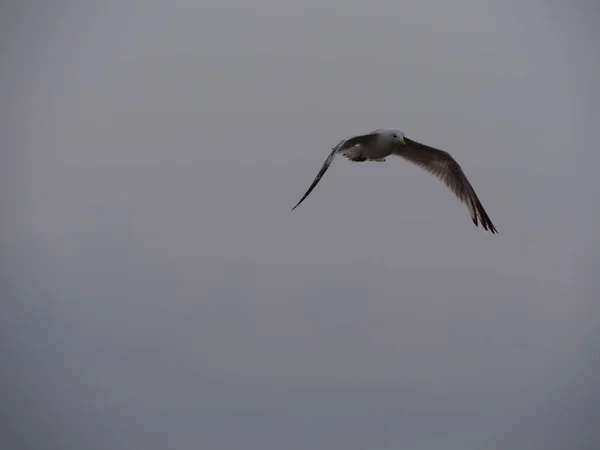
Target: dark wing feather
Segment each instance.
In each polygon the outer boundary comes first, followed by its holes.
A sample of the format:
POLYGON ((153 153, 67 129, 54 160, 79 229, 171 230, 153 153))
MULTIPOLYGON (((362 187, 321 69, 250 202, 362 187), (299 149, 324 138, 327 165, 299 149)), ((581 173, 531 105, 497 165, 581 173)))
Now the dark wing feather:
POLYGON ((377 139, 378 136, 376 132, 380 130, 374 130, 376 131, 363 135, 356 136, 342 141, 338 145, 338 151, 342 151, 353 147, 357 145, 368 145, 377 139))
POLYGON ((471 217, 475 225, 478 226, 478 219, 483 227, 493 233, 497 233, 497 231, 476 194, 472 186, 460 166, 450 154, 446 152, 414 141, 404 137, 405 146, 399 146, 395 152, 398 155, 428 171, 442 181, 462 202, 466 204, 470 212, 471 217))
POLYGON ((318 173, 316 177, 306 192, 296 205, 292 209, 292 211, 297 208, 312 191, 316 186, 320 180, 331 164, 336 155, 338 151, 338 147, 334 147, 328 156, 318 173))
POLYGON ((316 186, 333 161, 335 157, 338 153, 355 146, 359 144, 366 144, 377 138, 376 134, 370 133, 369 134, 356 136, 351 138, 340 141, 332 150, 323 164, 316 177, 306 192, 297 204, 292 209, 292 211, 297 208, 312 191, 316 186))

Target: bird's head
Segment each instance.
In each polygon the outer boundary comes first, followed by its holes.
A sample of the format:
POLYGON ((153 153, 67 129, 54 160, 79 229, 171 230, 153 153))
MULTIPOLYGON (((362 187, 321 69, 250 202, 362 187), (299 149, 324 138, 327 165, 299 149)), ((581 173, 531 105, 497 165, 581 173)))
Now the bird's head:
POLYGON ((388 130, 384 130, 382 134, 386 135, 391 138, 398 141, 400 145, 406 145, 404 141, 404 137, 405 137, 404 133, 400 130, 396 129, 386 129, 388 130))

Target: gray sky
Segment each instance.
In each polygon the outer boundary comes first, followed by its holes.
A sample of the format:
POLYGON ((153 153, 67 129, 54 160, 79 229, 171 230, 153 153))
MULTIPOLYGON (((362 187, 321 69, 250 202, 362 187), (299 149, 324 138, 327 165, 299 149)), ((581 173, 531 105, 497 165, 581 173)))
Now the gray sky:
POLYGON ((0 134, 3 138, 0 171, 1 385, 4 393, 1 448, 28 449, 357 449, 596 449, 600 416, 598 290, 597 183, 591 179, 599 145, 594 134, 600 119, 596 22, 600 13, 593 1, 455 2, 215 0, 105 0, 11 1, 0 6, 0 134), (500 234, 494 235, 472 225, 466 208, 437 180, 400 159, 362 165, 339 158, 298 211, 289 212, 311 182, 331 147, 343 137, 381 127, 401 128, 410 138, 450 151, 462 165, 500 234))

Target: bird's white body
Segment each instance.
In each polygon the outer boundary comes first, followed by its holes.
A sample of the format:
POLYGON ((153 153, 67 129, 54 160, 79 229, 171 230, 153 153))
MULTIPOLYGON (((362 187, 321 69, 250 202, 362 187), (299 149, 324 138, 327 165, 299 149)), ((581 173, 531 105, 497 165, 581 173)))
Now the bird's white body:
POLYGON ((378 161, 382 161, 393 153, 395 148, 399 145, 400 140, 403 139, 403 134, 400 130, 386 129, 376 130, 376 134, 374 140, 362 143, 343 151, 342 154, 352 160, 357 161, 367 160, 378 161))

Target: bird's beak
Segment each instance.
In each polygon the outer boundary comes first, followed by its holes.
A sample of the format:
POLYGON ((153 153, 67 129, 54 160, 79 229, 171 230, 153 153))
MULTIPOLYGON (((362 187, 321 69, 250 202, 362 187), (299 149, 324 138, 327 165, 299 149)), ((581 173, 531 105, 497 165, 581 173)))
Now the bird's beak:
POLYGON ((400 145, 405 146, 406 146, 406 144, 404 140, 404 138, 400 139, 399 140, 400 145))

